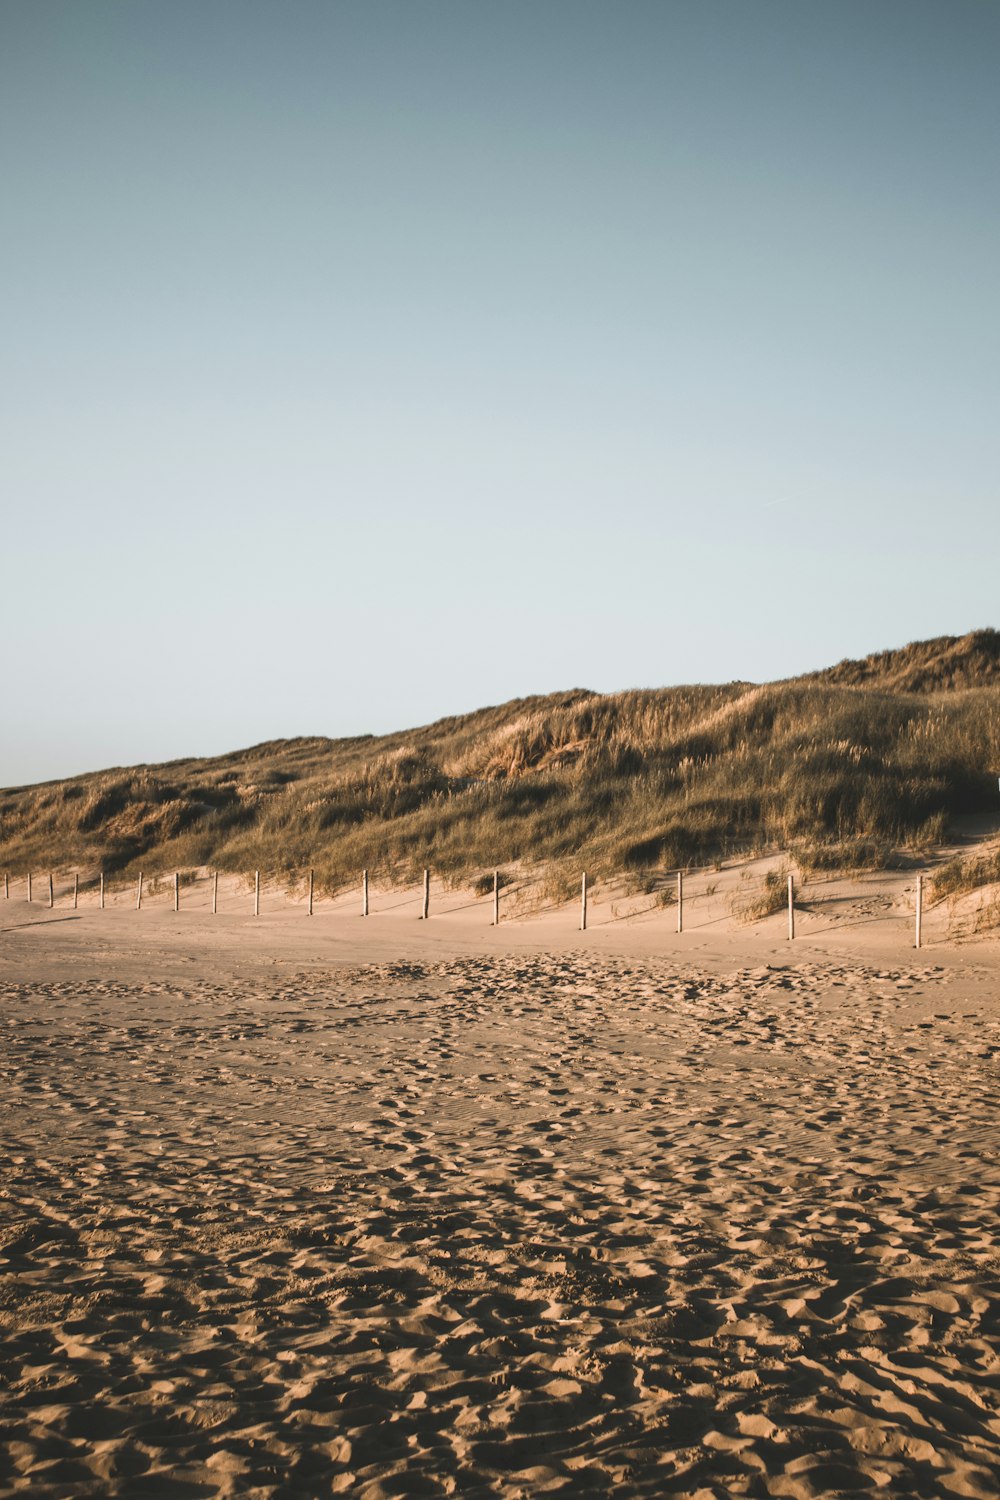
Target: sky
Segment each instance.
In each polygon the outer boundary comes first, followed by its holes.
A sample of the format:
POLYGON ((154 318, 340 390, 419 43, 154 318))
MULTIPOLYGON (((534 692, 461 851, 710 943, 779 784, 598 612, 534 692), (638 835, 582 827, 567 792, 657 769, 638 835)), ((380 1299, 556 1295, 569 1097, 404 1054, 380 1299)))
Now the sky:
POLYGON ((0 7, 0 786, 232 749, 277 737, 385 732, 532 693, 782 677, 908 641, 997 623, 1000 447, 1000 6, 983 0, 350 0, 4 0, 0 7))

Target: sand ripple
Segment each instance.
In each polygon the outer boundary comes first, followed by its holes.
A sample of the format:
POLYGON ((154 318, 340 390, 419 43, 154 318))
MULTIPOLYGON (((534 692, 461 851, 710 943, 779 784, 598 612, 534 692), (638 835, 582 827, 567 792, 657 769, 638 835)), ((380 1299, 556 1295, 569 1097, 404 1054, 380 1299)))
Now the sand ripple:
POLYGON ((304 975, 280 985, 70 983, 5 987, 0 1002, 3 1105, 0 1484, 41 1495, 526 1495, 564 1493, 817 1496, 865 1493, 994 1496, 1000 1487, 1000 1265, 996 1245, 1000 1163, 996 1117, 1000 1021, 945 989, 938 969, 811 965, 710 976, 664 964, 567 956, 498 957, 304 975))

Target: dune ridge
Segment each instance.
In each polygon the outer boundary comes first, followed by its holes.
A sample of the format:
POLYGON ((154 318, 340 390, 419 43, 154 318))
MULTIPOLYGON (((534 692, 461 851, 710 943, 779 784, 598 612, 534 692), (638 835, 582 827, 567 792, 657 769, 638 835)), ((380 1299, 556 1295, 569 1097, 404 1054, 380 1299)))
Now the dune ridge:
POLYGON ((997 778, 1000 773, 1000 633, 984 629, 960 638, 941 638, 778 683, 704 685, 602 694, 581 689, 506 703, 389 736, 275 741, 223 756, 117 769, 0 792, 0 868, 23 874, 29 867, 121 876, 209 867, 240 874, 260 867, 293 878, 312 867, 321 889, 334 893, 366 867, 384 881, 413 879, 425 865, 459 880, 507 863, 584 867, 607 879, 777 848, 843 866, 884 865, 902 853, 943 844, 954 818, 971 813, 997 818, 997 778))

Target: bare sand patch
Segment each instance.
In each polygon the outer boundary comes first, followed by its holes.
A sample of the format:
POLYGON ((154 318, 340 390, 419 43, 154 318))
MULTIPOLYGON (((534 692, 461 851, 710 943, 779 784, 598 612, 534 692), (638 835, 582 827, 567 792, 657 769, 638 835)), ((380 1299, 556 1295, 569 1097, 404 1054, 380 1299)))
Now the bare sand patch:
POLYGON ((561 945, 413 924, 403 938, 281 934, 264 919, 213 931, 108 912, 70 925, 0 935, 0 1100, 3 1104, 0 1485, 35 1495, 577 1495, 994 1495, 1000 1485, 1000 1149, 995 1117, 1000 1029, 992 949, 950 955, 753 947, 610 953, 567 931, 561 945))

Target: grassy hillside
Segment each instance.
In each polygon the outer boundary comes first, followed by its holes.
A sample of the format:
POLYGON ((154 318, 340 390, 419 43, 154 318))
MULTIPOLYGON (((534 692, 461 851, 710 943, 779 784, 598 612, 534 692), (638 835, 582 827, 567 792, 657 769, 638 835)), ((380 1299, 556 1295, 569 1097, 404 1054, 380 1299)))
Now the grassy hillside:
POLYGON ((521 700, 390 736, 276 741, 217 758, 114 770, 0 793, 0 867, 102 868, 123 873, 198 866, 291 873, 313 865, 322 883, 332 889, 366 866, 381 878, 410 878, 425 862, 455 876, 516 860, 584 863, 598 875, 703 862, 723 854, 772 846, 791 847, 812 864, 882 863, 901 848, 939 843, 954 813, 997 810, 1000 766, 1000 633, 984 630, 962 638, 941 638, 774 685, 738 683, 597 695, 583 690, 521 700))

